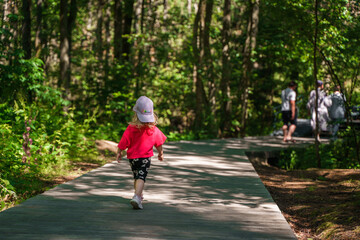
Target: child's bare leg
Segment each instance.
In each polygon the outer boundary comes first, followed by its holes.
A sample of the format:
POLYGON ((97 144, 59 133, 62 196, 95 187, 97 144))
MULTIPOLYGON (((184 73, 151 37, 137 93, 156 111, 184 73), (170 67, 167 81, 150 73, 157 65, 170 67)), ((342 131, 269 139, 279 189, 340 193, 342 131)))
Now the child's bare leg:
MULTIPOLYGON (((135 179, 134 182, 134 192, 136 195, 136 185, 137 179, 135 179)), ((143 192, 140 196, 143 201, 143 192)))
POLYGON ((135 190, 135 194, 140 197, 142 197, 142 194, 144 187, 145 182, 141 179, 136 179, 134 183, 135 190))

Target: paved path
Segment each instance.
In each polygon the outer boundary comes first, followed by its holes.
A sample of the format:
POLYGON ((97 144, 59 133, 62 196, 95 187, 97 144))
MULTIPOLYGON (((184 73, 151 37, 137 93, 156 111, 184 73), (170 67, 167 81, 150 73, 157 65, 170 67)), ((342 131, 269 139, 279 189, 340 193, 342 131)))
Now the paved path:
POLYGON ((245 155, 246 150, 267 150, 284 146, 279 138, 248 138, 240 139, 216 140, 168 143, 164 146, 166 161, 160 163, 154 156, 145 192, 144 210, 133 210, 128 200, 133 196, 131 173, 127 162, 107 164, 82 176, 28 200, 17 206, 0 213, 0 239, 144 239, 296 239, 288 224, 245 155))

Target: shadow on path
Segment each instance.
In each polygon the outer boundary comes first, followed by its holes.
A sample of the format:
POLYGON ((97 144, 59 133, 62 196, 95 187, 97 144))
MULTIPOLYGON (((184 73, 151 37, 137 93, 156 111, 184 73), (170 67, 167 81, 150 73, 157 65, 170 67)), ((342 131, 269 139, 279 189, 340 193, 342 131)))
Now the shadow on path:
POLYGON ((247 159, 244 152, 249 149, 276 148, 276 142, 266 145, 265 140, 229 139, 203 141, 168 143, 164 146, 165 162, 160 162, 154 157, 147 181, 145 193, 144 210, 137 211, 132 209, 129 202, 133 194, 130 168, 126 160, 119 164, 113 162, 24 202, 17 206, 0 213, 0 239, 194 239, 296 239, 288 224, 262 183, 251 164, 247 159))

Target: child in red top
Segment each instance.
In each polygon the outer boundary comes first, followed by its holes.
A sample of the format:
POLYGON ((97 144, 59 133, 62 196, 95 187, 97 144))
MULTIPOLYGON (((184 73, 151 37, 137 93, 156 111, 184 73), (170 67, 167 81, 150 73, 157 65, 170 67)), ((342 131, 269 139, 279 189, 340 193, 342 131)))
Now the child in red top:
POLYGON ((118 145, 117 161, 120 162, 121 158, 121 152, 127 148, 127 157, 129 160, 134 177, 134 184, 135 194, 130 202, 134 209, 143 209, 142 202, 142 194, 147 174, 151 163, 151 159, 154 145, 158 152, 158 159, 163 162, 163 151, 162 146, 166 139, 166 136, 156 127, 157 119, 156 115, 153 112, 153 104, 152 100, 142 95, 137 101, 133 109, 135 113, 133 120, 126 129, 118 145))

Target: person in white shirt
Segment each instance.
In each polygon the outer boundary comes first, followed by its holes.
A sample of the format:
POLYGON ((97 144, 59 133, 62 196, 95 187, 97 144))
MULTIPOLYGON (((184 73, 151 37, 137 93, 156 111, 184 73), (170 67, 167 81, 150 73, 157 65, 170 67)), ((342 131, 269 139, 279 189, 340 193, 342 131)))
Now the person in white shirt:
POLYGON ((281 96, 282 102, 281 109, 282 113, 283 127, 282 126, 283 134, 283 142, 295 142, 292 136, 296 128, 297 115, 296 108, 296 94, 295 89, 297 85, 294 81, 291 81, 286 89, 282 90, 281 96), (290 122, 290 126, 288 126, 289 124, 290 122))
MULTIPOLYGON (((318 114, 318 121, 319 127, 317 136, 316 136, 319 141, 320 139, 320 133, 323 132, 329 131, 329 127, 328 123, 330 122, 330 118, 329 116, 328 109, 331 105, 331 101, 330 97, 327 96, 325 91, 323 90, 324 86, 323 82, 319 80, 318 82, 317 80, 318 102, 317 108, 318 114)), ((307 104, 307 108, 310 110, 311 118, 311 125, 313 129, 314 132, 316 128, 316 113, 315 109, 316 99, 316 92, 317 91, 313 90, 310 93, 309 100, 307 104)))
POLYGON ((339 129, 340 124, 344 121, 345 117, 345 106, 344 101, 346 101, 346 99, 344 95, 340 92, 340 86, 335 86, 334 89, 334 93, 330 96, 331 100, 331 106, 329 109, 329 115, 331 119, 332 134, 332 138, 335 140, 337 137, 337 133, 339 129))

